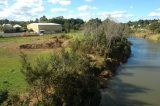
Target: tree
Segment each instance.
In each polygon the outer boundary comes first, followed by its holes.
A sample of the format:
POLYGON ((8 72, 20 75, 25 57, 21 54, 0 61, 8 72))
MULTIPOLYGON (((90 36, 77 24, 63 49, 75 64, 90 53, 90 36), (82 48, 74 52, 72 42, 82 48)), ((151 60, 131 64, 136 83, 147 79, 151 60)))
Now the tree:
POLYGON ((39 21, 38 17, 37 19, 36 17, 35 22, 38 23, 39 21))
POLYGON ((46 16, 42 16, 41 18, 40 16, 40 22, 48 22, 48 18, 47 20, 46 16))
POLYGON ((45 105, 62 106, 99 106, 101 98, 101 95, 99 89, 99 83, 96 77, 91 73, 93 71, 92 70, 89 59, 83 55, 76 54, 78 53, 74 51, 67 52, 63 49, 62 48, 61 55, 52 55, 50 59, 49 58, 50 61, 45 60, 42 58, 40 58, 35 61, 35 65, 31 65, 31 64, 28 60, 25 54, 21 53, 22 62, 21 60, 22 67, 22 71, 25 76, 28 83, 28 84, 34 88, 34 93, 37 100, 36 104, 41 103, 45 105))
POLYGON ((153 22, 151 25, 150 23, 149 29, 154 33, 159 33, 160 27, 160 23, 157 21, 153 22))
POLYGON ((70 32, 70 25, 69 21, 66 20, 64 24, 64 29, 66 33, 70 32))

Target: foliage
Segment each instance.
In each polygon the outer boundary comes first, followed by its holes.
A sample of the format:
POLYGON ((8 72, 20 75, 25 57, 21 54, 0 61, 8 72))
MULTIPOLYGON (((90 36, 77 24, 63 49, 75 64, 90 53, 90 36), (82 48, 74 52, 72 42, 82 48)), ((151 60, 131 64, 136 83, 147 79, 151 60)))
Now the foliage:
POLYGON ((59 78, 58 78, 61 82, 57 84, 57 86, 55 88, 55 95, 61 98, 58 98, 60 102, 64 102, 65 106, 99 106, 100 100, 101 100, 101 96, 99 90, 98 91, 99 87, 97 85, 98 82, 94 80, 96 79, 92 76, 81 75, 74 73, 72 74, 68 73, 63 76, 59 76, 59 78), (64 99, 61 99, 62 98, 64 99))
MULTIPOLYGON (((43 23, 48 21, 49 20, 45 17, 47 16, 43 16, 41 17, 40 18, 40 22, 42 22, 43 23)), ((37 21, 37 20, 36 19, 36 21, 37 21)))
POLYGON ((97 51, 99 54, 104 55, 108 50, 110 48, 112 43, 116 41, 114 40, 118 37, 122 37, 129 34, 129 30, 127 26, 125 25, 120 24, 113 21, 114 20, 107 19, 101 22, 99 19, 95 19, 93 20, 93 19, 91 20, 87 23, 86 24, 84 31, 84 36, 91 36, 90 39, 91 40, 87 40, 89 41, 87 42, 92 41, 92 46, 93 50, 91 51, 97 51))
POLYGON ((38 103, 41 102, 46 105, 53 104, 55 104, 55 106, 83 106, 98 106, 100 102, 100 97, 99 85, 98 81, 91 72, 92 72, 92 68, 88 59, 83 55, 83 56, 73 51, 67 52, 63 49, 62 50, 60 56, 58 55, 52 55, 50 59, 50 61, 48 61, 42 58, 37 59, 37 60, 34 65, 31 65, 29 61, 27 59, 26 55, 22 53, 21 55, 22 61, 22 71, 26 77, 27 82, 34 88, 33 90, 36 98, 37 98, 38 103))
POLYGON ((130 49, 131 44, 127 39, 123 37, 121 38, 122 37, 117 37, 115 40, 115 42, 112 42, 111 47, 108 52, 107 54, 106 52, 105 59, 105 65, 106 69, 111 70, 113 72, 115 72, 118 67, 121 63, 124 63, 128 61, 126 60, 130 57, 131 51, 131 47, 130 49))
POLYGON ((152 31, 152 33, 160 33, 160 29, 159 25, 160 27, 160 23, 159 19, 156 19, 152 20, 144 20, 134 21, 132 22, 130 21, 126 24, 134 30, 137 30, 140 31, 138 30, 143 31, 152 31))
POLYGON ((129 26, 134 26, 134 28, 144 28, 151 24, 155 22, 158 22, 158 20, 156 19, 152 20, 144 20, 132 21, 134 22, 130 21, 126 24, 129 26))
POLYGON ((158 22, 152 22, 154 23, 150 24, 149 29, 155 33, 160 33, 160 23, 158 22))
POLYGON ((64 26, 64 30, 66 33, 70 32, 70 23, 67 21, 65 21, 64 26))
POLYGON ((8 91, 6 90, 0 90, 0 105, 5 101, 7 100, 8 96, 8 91))

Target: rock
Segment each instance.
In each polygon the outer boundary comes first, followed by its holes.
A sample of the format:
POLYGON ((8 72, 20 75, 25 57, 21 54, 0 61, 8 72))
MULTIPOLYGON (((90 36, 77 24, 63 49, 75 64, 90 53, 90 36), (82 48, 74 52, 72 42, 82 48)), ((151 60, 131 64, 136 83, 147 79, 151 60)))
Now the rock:
POLYGON ((104 78, 108 78, 112 76, 112 74, 110 70, 105 70, 107 71, 103 71, 100 73, 100 77, 104 78))

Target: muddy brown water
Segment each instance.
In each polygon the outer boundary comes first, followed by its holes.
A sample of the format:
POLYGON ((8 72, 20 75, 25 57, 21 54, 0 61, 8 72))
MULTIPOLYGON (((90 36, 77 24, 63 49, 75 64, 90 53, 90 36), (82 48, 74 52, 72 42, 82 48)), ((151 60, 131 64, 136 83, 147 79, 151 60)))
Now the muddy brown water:
POLYGON ((160 43, 155 43, 148 41, 144 39, 136 38, 129 38, 129 40, 133 43, 132 48, 132 55, 128 62, 120 67, 117 72, 117 75, 115 76, 109 81, 108 88, 102 90, 102 106, 160 106, 160 43))

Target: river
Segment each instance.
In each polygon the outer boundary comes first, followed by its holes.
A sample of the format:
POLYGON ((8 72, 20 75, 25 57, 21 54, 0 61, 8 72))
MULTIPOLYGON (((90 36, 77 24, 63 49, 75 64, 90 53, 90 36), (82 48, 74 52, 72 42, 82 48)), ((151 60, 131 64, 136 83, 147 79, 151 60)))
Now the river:
POLYGON ((117 73, 118 74, 111 78, 111 79, 108 84, 108 88, 103 90, 102 91, 102 102, 103 106, 160 106, 160 43, 155 43, 139 38, 129 38, 129 40, 133 43, 132 48, 132 55, 131 57, 126 64, 120 66, 120 67, 117 72, 117 73))

